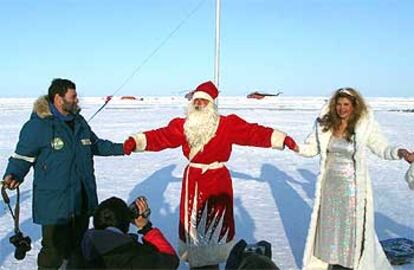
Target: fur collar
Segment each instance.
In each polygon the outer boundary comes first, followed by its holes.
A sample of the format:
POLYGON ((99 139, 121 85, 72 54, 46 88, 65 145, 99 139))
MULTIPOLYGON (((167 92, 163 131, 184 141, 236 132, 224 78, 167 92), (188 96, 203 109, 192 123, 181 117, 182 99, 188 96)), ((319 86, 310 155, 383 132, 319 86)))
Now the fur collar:
POLYGON ((42 119, 48 117, 52 116, 52 115, 49 104, 49 100, 47 96, 46 95, 38 98, 34 103, 33 109, 33 113, 37 114, 38 117, 42 119))

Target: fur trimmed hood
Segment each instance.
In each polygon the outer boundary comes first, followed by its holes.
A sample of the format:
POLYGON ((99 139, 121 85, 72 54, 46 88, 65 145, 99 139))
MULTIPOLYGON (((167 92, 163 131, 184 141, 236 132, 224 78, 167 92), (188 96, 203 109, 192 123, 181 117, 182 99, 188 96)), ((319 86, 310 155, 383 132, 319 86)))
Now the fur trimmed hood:
POLYGON ((33 109, 33 113, 35 113, 38 117, 42 119, 44 118, 51 117, 52 115, 52 114, 49 103, 49 99, 47 95, 45 95, 40 97, 34 102, 33 109))
MULTIPOLYGON (((49 117, 53 117, 53 115, 52 111, 50 107, 50 101, 47 95, 46 95, 39 97, 34 103, 32 113, 33 111, 33 114, 41 119, 44 119, 49 117)), ((81 110, 78 106, 78 110, 76 113, 72 113, 74 116, 79 115, 79 114, 81 110)))

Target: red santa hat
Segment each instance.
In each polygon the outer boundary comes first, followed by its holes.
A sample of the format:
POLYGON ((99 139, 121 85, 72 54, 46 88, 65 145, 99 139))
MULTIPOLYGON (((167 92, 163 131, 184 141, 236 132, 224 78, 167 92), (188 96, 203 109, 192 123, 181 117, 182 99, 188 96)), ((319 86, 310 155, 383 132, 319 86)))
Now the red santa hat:
POLYGON ((208 81, 201 84, 195 89, 193 93, 192 100, 194 100, 198 98, 203 99, 205 99, 211 102, 214 102, 218 95, 218 90, 212 81, 208 81))

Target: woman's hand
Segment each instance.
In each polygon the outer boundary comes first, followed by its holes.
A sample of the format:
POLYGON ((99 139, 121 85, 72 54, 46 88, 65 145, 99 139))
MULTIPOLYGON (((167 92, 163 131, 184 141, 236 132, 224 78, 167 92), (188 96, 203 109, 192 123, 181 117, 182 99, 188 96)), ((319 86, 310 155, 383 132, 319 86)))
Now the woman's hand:
POLYGON ((406 156, 405 160, 410 163, 412 163, 414 160, 414 153, 410 153, 406 156))
POLYGON ((398 149, 398 155, 400 158, 404 158, 408 163, 412 163, 414 160, 414 153, 410 153, 407 149, 398 149))

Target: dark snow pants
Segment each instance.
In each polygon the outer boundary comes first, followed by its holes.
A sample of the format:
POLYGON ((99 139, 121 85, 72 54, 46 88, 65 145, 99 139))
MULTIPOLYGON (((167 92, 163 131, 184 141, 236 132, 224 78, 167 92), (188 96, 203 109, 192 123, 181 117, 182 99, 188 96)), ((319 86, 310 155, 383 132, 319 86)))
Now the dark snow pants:
POLYGON ((58 269, 62 264, 64 260, 68 260, 68 268, 80 268, 80 264, 82 264, 82 259, 80 247, 80 244, 84 234, 87 231, 89 223, 89 217, 86 215, 76 216, 71 219, 69 223, 52 225, 42 225, 42 242, 41 240, 42 247, 38 255, 37 261, 39 269, 58 269))

